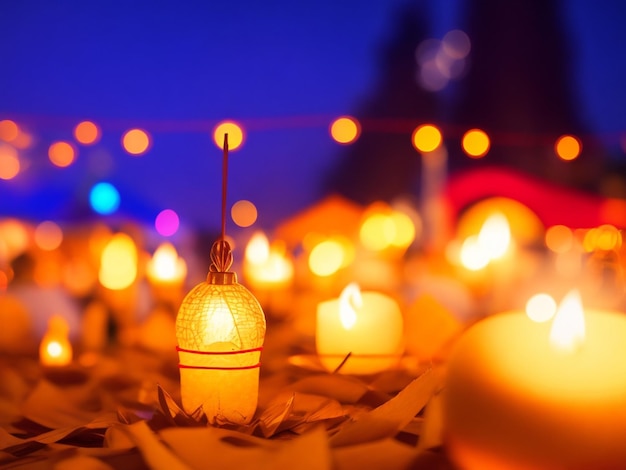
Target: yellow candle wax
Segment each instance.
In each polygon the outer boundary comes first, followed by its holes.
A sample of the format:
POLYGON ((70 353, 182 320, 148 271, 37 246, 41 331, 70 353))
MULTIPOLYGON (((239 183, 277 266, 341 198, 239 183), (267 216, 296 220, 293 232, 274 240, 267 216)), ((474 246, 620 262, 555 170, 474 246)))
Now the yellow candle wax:
POLYGON ((339 371, 345 374, 369 374, 379 372, 395 365, 403 352, 403 319, 397 302, 387 295, 373 291, 361 292, 355 282, 346 287, 339 298, 318 303, 316 330, 316 349, 321 362, 328 371, 334 371, 349 353, 349 358, 339 371))
POLYGON ((532 322, 523 312, 511 312, 495 315, 475 324, 458 341, 449 360, 444 396, 444 421, 445 445, 452 461, 461 469, 499 470, 596 469, 622 469, 626 463, 626 339, 626 315, 617 312, 603 311, 583 311, 580 305, 578 317, 567 309, 577 312, 571 301, 564 301, 553 324, 532 322))

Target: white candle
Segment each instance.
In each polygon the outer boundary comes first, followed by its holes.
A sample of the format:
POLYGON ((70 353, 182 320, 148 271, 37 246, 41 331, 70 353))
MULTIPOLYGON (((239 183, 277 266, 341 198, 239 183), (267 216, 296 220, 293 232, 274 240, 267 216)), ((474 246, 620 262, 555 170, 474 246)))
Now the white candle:
POLYGON ((399 360, 403 352, 403 319, 398 303, 392 298, 384 294, 373 291, 361 292, 354 282, 346 287, 339 298, 318 303, 317 311, 316 346, 318 355, 323 365, 330 371, 334 371, 348 354, 351 355, 339 371, 345 374, 371 374, 393 367, 399 360))

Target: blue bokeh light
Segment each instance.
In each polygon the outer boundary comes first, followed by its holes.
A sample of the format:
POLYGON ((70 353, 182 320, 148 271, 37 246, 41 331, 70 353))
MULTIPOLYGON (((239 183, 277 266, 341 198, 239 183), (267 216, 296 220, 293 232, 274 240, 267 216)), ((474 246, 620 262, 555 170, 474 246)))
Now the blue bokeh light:
POLYGON ((101 182, 94 185, 91 190, 89 198, 92 209, 99 214, 106 215, 114 213, 119 208, 120 202, 120 195, 117 189, 112 184, 105 182, 101 182))

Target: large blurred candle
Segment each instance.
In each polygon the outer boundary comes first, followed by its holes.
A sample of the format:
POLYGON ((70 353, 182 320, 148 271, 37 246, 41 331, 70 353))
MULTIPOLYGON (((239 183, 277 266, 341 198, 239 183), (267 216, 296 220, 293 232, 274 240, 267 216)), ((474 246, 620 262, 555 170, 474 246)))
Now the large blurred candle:
POLYGON ((451 460, 461 469, 499 470, 596 469, 623 469, 626 462, 626 329, 626 315, 617 312, 603 311, 583 311, 578 292, 572 291, 563 301, 552 324, 532 322, 523 312, 510 312, 492 316, 475 324, 460 338, 449 360, 444 396, 444 422, 445 444, 451 460))
POLYGON ((356 283, 351 283, 343 290, 339 298, 319 303, 317 308, 316 349, 321 362, 330 371, 335 370, 349 353, 350 356, 340 369, 341 374, 371 374, 390 368, 396 364, 403 352, 403 318, 397 302, 387 295, 373 291, 361 291, 356 283))
POLYGON ((58 315, 53 315, 48 322, 48 328, 41 341, 39 353, 40 357, 40 363, 44 366, 64 366, 71 363, 73 355, 73 351, 72 346, 68 338, 69 330, 69 326, 65 318, 58 315))

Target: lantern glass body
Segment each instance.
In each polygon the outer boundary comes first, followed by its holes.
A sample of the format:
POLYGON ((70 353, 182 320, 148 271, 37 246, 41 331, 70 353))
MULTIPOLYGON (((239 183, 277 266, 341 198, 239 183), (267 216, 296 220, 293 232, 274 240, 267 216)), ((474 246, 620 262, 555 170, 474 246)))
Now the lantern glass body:
POLYGON ((210 423, 227 422, 243 424, 250 422, 257 408, 260 352, 264 339, 266 326, 264 314, 257 299, 243 286, 235 281, 225 284, 212 284, 208 280, 195 286, 184 298, 176 319, 176 333, 179 349, 181 385, 181 396, 183 407, 188 413, 194 413, 201 405, 210 423))

